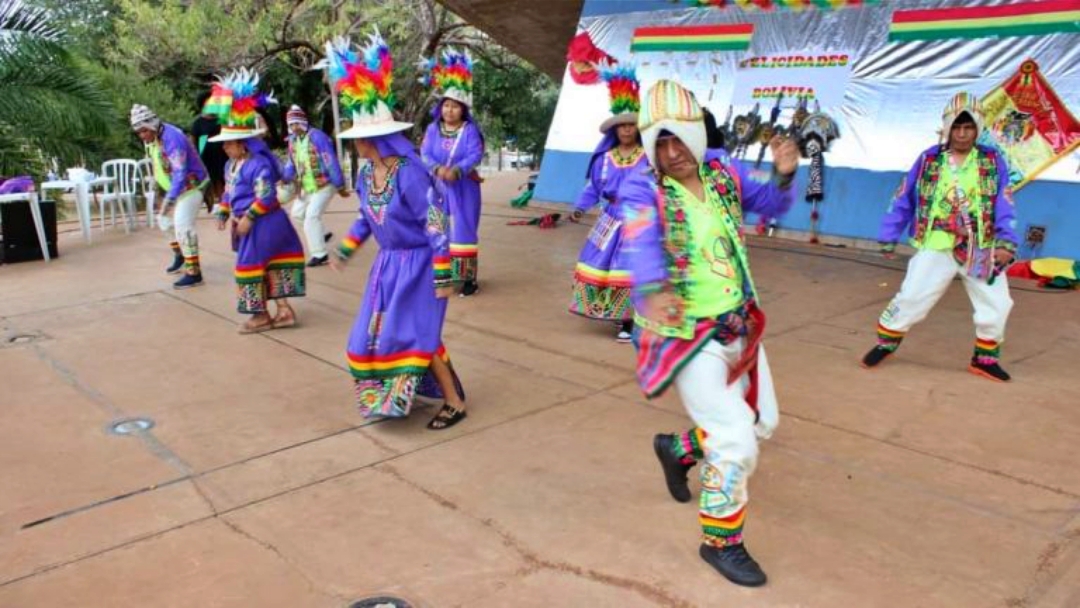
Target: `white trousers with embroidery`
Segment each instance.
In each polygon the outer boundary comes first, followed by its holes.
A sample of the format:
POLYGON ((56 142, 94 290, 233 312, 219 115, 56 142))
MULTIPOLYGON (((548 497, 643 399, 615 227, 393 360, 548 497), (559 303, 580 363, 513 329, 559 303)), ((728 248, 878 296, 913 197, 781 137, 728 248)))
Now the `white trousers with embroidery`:
POLYGON ((908 269, 900 290, 880 316, 879 323, 886 330, 900 334, 906 333, 912 326, 923 320, 948 289, 955 278, 959 276, 973 306, 976 337, 980 340, 998 343, 1004 341, 1006 322, 1013 303, 1009 291, 1007 277, 1003 274, 997 277, 992 285, 986 280, 970 277, 965 272, 963 266, 956 261, 950 251, 919 250, 909 261, 908 269))
POLYGON ((159 215, 158 224, 160 229, 167 232, 172 227, 175 240, 179 245, 182 254, 185 259, 185 268, 188 273, 200 273, 199 262, 198 236, 196 229, 196 218, 204 200, 204 193, 199 189, 195 188, 187 191, 179 196, 174 203, 175 207, 171 218, 159 215))
MULTIPOLYGON (((303 222, 303 229, 309 252, 311 257, 323 257, 327 255, 325 240, 325 229, 323 221, 323 214, 335 191, 334 185, 327 185, 313 193, 300 192, 292 205, 290 216, 298 222, 303 222)), ((297 188, 303 188, 297 184, 297 188)))
POLYGON ((758 438, 767 439, 779 423, 779 410, 770 370, 763 345, 758 351, 758 421, 745 396, 750 383, 747 375, 731 385, 727 384, 728 370, 740 359, 746 340, 741 339, 724 346, 713 339, 676 375, 675 384, 685 408, 697 427, 704 431, 701 448, 705 457, 701 465, 701 492, 698 516, 704 529, 705 542, 720 545, 741 543, 742 523, 748 501, 748 480, 756 467, 758 452, 758 438))

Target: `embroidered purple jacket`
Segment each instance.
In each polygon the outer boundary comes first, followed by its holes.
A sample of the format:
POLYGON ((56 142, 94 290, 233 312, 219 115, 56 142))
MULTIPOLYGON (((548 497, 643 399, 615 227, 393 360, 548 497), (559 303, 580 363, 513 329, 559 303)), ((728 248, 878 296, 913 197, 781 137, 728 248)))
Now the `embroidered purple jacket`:
MULTIPOLYGON (((311 147, 309 157, 316 183, 320 189, 328 184, 332 184, 336 189, 341 189, 344 185, 344 179, 336 153, 334 144, 327 134, 318 129, 309 127, 307 134, 311 147)), ((295 145, 297 137, 291 134, 288 139, 288 159, 285 165, 282 180, 286 182, 293 182, 297 177, 295 145)))
POLYGON ((182 130, 172 124, 162 123, 161 131, 159 137, 159 143, 162 155, 162 164, 165 170, 170 175, 171 186, 164 199, 174 201, 185 192, 200 185, 207 177, 207 172, 199 155, 194 146, 182 130))
MULTIPOLYGON (((883 244, 896 244, 906 229, 916 243, 921 243, 929 232, 929 226, 934 193, 941 172, 940 165, 947 149, 938 143, 922 153, 907 174, 893 198, 883 219, 878 239, 883 244)), ((979 155, 981 201, 983 216, 981 224, 983 229, 979 237, 980 245, 999 247, 1014 251, 1019 242, 1016 232, 1015 208, 1009 187, 1008 167, 1005 158, 995 149, 978 144, 972 152, 979 155)))
MULTIPOLYGON (((624 244, 623 254, 631 271, 635 304, 640 309, 643 297, 659 289, 669 282, 668 258, 665 254, 665 230, 657 207, 658 185, 655 173, 651 170, 644 170, 625 178, 618 193, 624 216, 623 232, 624 244)), ((735 179, 742 210, 768 217, 779 217, 787 213, 794 201, 794 187, 780 188, 771 178, 771 172, 747 169, 741 162, 734 161, 724 149, 711 149, 706 151, 705 164, 717 159, 735 179)))

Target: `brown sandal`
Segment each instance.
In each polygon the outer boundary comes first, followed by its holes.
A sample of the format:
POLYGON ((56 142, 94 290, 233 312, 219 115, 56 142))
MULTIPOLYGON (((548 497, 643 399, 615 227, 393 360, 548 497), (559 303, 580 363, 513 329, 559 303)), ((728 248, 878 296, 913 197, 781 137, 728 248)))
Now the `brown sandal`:
POLYGON ((272 323, 275 329, 294 327, 298 324, 294 314, 291 314, 283 319, 280 315, 272 319, 272 323))
POLYGON ((273 319, 268 319, 267 321, 253 325, 250 320, 240 325, 238 329, 238 334, 245 335, 259 333, 271 330, 275 328, 275 324, 273 319))

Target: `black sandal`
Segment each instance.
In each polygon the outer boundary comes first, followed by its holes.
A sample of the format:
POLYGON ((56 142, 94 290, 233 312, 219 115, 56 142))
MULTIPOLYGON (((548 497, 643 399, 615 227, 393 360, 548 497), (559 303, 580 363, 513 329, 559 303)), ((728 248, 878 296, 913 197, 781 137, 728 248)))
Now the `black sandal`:
POLYGON ((455 408, 448 403, 444 403, 440 409, 427 425, 427 428, 431 430, 444 430, 453 426, 465 418, 468 413, 464 410, 459 410, 455 408))

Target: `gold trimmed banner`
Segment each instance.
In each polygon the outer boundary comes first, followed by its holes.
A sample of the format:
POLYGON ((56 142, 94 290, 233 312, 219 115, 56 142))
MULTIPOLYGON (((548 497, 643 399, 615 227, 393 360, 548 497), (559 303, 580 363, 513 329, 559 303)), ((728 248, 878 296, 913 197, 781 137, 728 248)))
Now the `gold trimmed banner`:
POLYGON ((1069 112, 1046 79, 1042 76, 1036 63, 1031 59, 1024 61, 1017 72, 982 98, 985 130, 979 142, 992 144, 1004 152, 1009 166, 1011 187, 1018 189, 1033 180, 1037 175, 1080 146, 1080 122, 1069 112))

